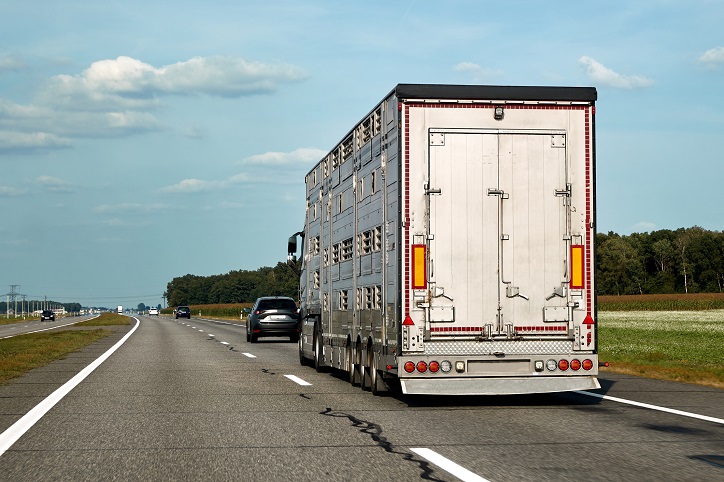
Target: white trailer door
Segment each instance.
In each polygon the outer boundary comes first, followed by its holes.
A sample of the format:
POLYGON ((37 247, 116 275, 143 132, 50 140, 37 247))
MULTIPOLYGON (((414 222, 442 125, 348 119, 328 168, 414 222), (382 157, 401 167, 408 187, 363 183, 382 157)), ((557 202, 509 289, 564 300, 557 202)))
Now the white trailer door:
POLYGON ((430 132, 429 207, 430 304, 428 320, 435 326, 453 326, 454 329, 438 330, 438 334, 481 332, 488 324, 492 334, 510 333, 513 327, 533 327, 552 322, 569 322, 567 281, 569 246, 568 198, 565 138, 561 133, 538 132, 430 132))

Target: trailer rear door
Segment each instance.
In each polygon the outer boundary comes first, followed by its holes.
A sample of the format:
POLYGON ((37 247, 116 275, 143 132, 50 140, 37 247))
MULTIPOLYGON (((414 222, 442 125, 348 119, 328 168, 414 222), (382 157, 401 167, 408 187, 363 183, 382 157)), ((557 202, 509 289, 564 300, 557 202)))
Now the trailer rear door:
POLYGON ((563 330, 570 321, 568 282, 570 243, 569 223, 570 197, 566 159, 565 133, 551 131, 429 131, 429 175, 428 196, 430 219, 428 232, 430 301, 428 314, 432 335, 481 334, 486 324, 492 335, 509 333, 522 327, 527 331, 542 331, 538 327, 557 325, 563 330))

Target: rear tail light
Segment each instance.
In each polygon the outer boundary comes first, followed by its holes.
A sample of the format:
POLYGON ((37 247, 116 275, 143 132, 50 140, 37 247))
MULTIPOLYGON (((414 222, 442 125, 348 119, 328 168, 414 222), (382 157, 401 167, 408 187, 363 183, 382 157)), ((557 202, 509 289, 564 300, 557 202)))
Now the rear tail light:
POLYGON ((415 368, 415 366, 414 362, 410 361, 409 361, 404 364, 404 368, 407 373, 411 373, 414 372, 415 368))
POLYGON ((585 359, 582 363, 582 365, 583 369, 587 371, 592 369, 593 368, 593 364, 592 360, 588 359, 585 359))
POLYGON ((563 359, 558 362, 558 368, 562 371, 564 371, 568 369, 569 368, 569 364, 568 360, 563 359))
POLYGON ((436 373, 439 369, 440 367, 438 362, 436 361, 431 361, 428 367, 431 372, 436 373))
POLYGON ((575 359, 570 362, 570 368, 575 371, 578 371, 581 367, 581 362, 577 359, 575 359))
POLYGON ((423 373, 426 371, 427 371, 427 363, 423 361, 421 361, 417 363, 417 367, 416 367, 418 372, 423 373))

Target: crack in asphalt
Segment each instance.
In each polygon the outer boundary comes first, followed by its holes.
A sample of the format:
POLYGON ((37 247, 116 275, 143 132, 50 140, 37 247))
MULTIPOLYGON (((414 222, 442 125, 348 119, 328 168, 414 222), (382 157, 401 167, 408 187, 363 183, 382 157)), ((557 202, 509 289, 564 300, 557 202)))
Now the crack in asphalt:
POLYGON ((362 420, 350 414, 335 411, 331 408, 327 407, 324 411, 320 412, 320 415, 348 419, 353 427, 358 429, 360 432, 370 436, 373 441, 387 452, 392 454, 401 455, 406 462, 411 462, 418 465, 421 471, 420 477, 425 480, 429 480, 439 482, 445 482, 444 479, 439 479, 433 475, 434 469, 429 462, 417 458, 412 453, 399 450, 385 437, 382 434, 383 431, 381 426, 373 422, 362 420))

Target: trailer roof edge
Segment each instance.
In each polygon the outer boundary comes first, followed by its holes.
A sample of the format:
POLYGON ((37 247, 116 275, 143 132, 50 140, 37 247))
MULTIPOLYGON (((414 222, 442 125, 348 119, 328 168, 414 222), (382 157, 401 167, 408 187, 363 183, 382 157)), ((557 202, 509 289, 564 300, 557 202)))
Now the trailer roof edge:
POLYGON ((466 85, 423 84, 399 84, 391 91, 400 99, 445 99, 468 100, 510 100, 533 101, 537 100, 546 101, 582 101, 593 102, 597 100, 597 91, 595 87, 534 86, 466 85))

